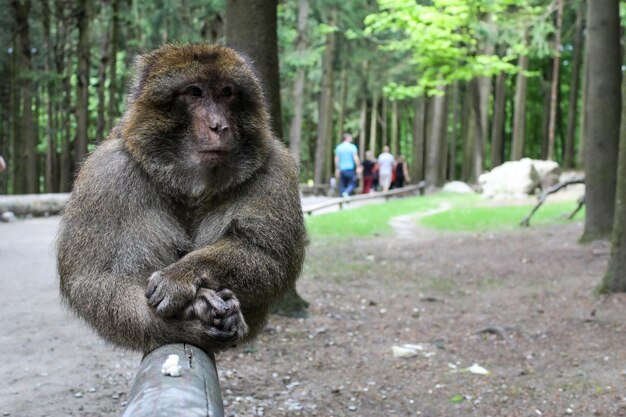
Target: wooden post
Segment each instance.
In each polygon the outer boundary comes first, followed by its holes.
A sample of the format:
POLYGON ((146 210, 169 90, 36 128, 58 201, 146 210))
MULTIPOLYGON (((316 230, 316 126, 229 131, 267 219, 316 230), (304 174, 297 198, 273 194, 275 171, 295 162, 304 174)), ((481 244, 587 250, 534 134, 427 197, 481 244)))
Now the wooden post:
POLYGON ((224 417, 224 412, 217 371, 215 365, 214 358, 196 347, 185 344, 172 344, 160 347, 144 356, 136 376, 123 417, 224 417), (162 374, 161 369, 168 356, 174 354, 180 356, 179 364, 182 368, 178 377, 167 376, 162 374))

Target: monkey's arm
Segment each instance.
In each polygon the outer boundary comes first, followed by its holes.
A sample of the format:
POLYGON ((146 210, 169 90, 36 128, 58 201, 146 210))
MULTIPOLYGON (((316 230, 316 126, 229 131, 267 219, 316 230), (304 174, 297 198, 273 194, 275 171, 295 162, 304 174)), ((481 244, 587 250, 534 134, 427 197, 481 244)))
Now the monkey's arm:
POLYGON ((176 309, 176 288, 181 282, 218 290, 231 289, 239 300, 244 311, 257 307, 264 308, 277 301, 293 286, 301 269, 307 240, 301 208, 295 167, 287 159, 281 163, 268 164, 276 170, 260 172, 244 189, 239 190, 240 196, 232 203, 233 213, 225 232, 219 239, 188 254, 178 261, 163 269, 158 276, 150 279, 148 289, 150 304, 165 315, 172 314, 176 309), (150 297, 156 292, 161 295, 150 297))

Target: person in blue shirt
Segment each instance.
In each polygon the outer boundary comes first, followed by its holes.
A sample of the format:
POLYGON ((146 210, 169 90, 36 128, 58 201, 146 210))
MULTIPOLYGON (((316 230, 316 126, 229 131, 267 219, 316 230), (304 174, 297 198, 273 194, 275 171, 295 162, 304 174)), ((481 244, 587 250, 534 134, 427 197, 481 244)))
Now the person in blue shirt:
POLYGON ((342 197, 346 197, 353 193, 355 188, 357 175, 361 173, 361 166, 357 148, 352 142, 353 140, 352 136, 348 134, 344 134, 342 142, 335 149, 335 155, 334 159, 335 165, 335 175, 338 179, 339 183, 339 192, 342 197))

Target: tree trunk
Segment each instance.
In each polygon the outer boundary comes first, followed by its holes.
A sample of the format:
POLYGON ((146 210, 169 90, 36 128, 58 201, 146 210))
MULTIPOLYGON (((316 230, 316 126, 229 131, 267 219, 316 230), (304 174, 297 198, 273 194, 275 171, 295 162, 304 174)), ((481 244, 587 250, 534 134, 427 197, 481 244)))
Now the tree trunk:
POLYGON ((321 184, 326 183, 329 179, 331 175, 330 165, 332 162, 332 152, 331 145, 334 141, 332 139, 332 130, 334 72, 333 63, 336 45, 336 34, 334 31, 327 34, 326 45, 323 60, 322 85, 319 100, 319 117, 317 129, 317 135, 315 159, 315 184, 321 184))
POLYGON ((378 119, 377 110, 378 102, 379 98, 378 94, 378 90, 375 90, 373 94, 372 101, 370 120, 370 133, 369 137, 370 141, 369 150, 371 150, 375 156, 377 154, 376 144, 377 140, 377 117, 378 119))
POLYGON ((491 88, 491 78, 487 77, 481 77, 470 82, 474 96, 474 114, 476 118, 476 137, 474 150, 473 175, 475 181, 484 171, 484 152, 488 128, 488 107, 491 88))
POLYGON ((381 115, 380 122, 382 129, 382 146, 389 146, 388 133, 388 100, 383 93, 381 96, 381 115))
POLYGON ((226 0, 226 40, 227 44, 246 54, 252 58, 263 83, 269 105, 273 131, 278 138, 283 138, 281 110, 279 68, 277 34, 277 0, 226 0))
POLYGON ((555 33, 555 55, 553 59, 552 76, 552 80, 550 96, 550 113, 548 133, 548 137, 547 160, 555 160, 555 136, 557 113, 558 90, 560 81, 559 72, 560 74, 560 57, 561 35, 562 26, 563 4, 563 0, 556 0, 557 4, 557 9, 555 33))
MULTIPOLYGON (((425 177, 428 187, 437 187, 442 185, 443 180, 442 176, 441 163, 443 151, 445 143, 445 138, 442 127, 446 114, 445 110, 446 106, 446 99, 445 94, 433 96, 432 100, 433 102, 432 106, 433 110, 431 115, 432 121, 430 128, 430 134, 428 138, 427 149, 426 172, 425 177)), ((442 87, 438 88, 443 92, 446 90, 442 87)))
MULTIPOLYGON (((290 151, 299 163, 301 155, 300 154, 302 135, 304 97, 304 91, 306 76, 306 69, 300 64, 297 69, 293 87, 293 109, 294 113, 290 129, 290 151)), ((309 8, 309 0, 299 0, 298 7, 297 35, 296 46, 296 53, 300 55, 305 53, 308 45, 307 38, 307 27, 309 8)))
POLYGON ((398 112, 398 100, 392 101, 391 134, 391 153, 394 155, 399 155, 400 153, 398 131, 398 121, 399 117, 398 112))
POLYGON ((359 121, 359 145, 358 150, 361 161, 363 161, 365 152, 366 142, 366 132, 367 126, 366 128, 367 116, 367 98, 362 96, 361 101, 359 121))
POLYGON ((460 99, 459 83, 457 82, 452 87, 452 125, 448 135, 448 141, 449 145, 448 158, 447 179, 452 180, 456 179, 456 156, 457 138, 459 130, 458 125, 461 111, 459 99, 460 99))
POLYGON ((596 0, 588 2, 588 43, 586 60, 588 67, 588 88, 585 127, 586 214, 584 234, 581 240, 586 241, 608 237, 611 232, 614 218, 618 145, 621 108, 620 86, 621 80, 621 62, 619 8, 617 0, 596 0))
POLYGON ((412 178, 417 182, 424 180, 424 158, 425 128, 425 98, 422 96, 415 99, 415 111, 413 123, 413 162, 412 160, 413 171, 412 178))
MULTIPOLYGON (((277 21, 277 0, 226 0, 226 39, 228 44, 249 55, 255 63, 255 67, 263 80, 271 114, 273 131, 278 138, 282 138, 282 124, 280 98, 280 84, 278 60, 277 21)), ((308 303, 302 299, 295 288, 288 292, 284 300, 273 311, 285 315, 297 317, 305 317, 308 303)))
MULTIPOLYGON (((112 10, 111 37, 110 46, 109 69, 108 107, 108 114, 106 128, 107 135, 115 124, 116 120, 119 115, 118 101, 117 97, 118 93, 117 88, 117 57, 119 40, 120 20, 120 0, 112 0, 111 4, 112 10)), ((131 54, 131 50, 125 52, 131 54)))
POLYGON ((106 82, 106 72, 109 59, 109 34, 107 22, 108 20, 108 8, 111 0, 101 0, 101 16, 103 24, 101 26, 101 37, 100 52, 98 72, 98 79, 97 94, 98 98, 96 128, 96 142, 100 143, 104 138, 106 126, 105 125, 105 114, 106 104, 105 100, 106 82))
MULTIPOLYGON (((45 101, 47 115, 46 122, 46 149, 44 167, 44 190, 47 194, 55 192, 54 181, 54 158, 56 151, 56 136, 54 126, 55 115, 54 113, 53 98, 55 94, 55 83, 52 77, 47 82, 46 88, 45 101)), ((52 72, 52 62, 51 62, 53 50, 51 36, 51 26, 50 21, 51 11, 49 5, 49 0, 42 1, 42 21, 44 32, 45 43, 47 52, 44 63, 44 68, 46 73, 52 72)))
POLYGON ((580 80, 580 73, 583 44, 584 40, 583 36, 584 24, 584 3, 582 0, 576 14, 576 26, 574 38, 574 55, 572 64, 572 68, 569 103, 567 129, 565 143, 563 166, 571 169, 574 165, 575 145, 575 136, 577 120, 577 114, 580 80))
MULTIPOLYGON (((619 143, 620 155, 618 166, 615 211, 612 234, 611 250, 608 264, 607 271, 599 288, 600 292, 626 292, 626 158, 623 157, 626 155, 626 105, 622 105, 621 114, 620 145, 619 143)), ((626 97, 626 76, 622 80, 622 98, 626 97)))
POLYGON ((28 0, 22 1, 12 0, 11 4, 15 15, 17 30, 17 46, 16 50, 18 62, 18 77, 22 101, 20 134, 19 141, 20 145, 17 160, 17 174, 19 187, 14 191, 18 193, 38 193, 37 164, 35 151, 36 143, 33 115, 33 91, 32 74, 30 29, 28 20, 32 2, 28 0))
POLYGON ((516 89, 514 103, 514 115, 511 156, 511 160, 518 160, 523 157, 525 136, 526 103, 527 85, 527 78, 524 73, 528 70, 529 63, 529 59, 527 55, 523 55, 519 59, 518 63, 519 71, 516 78, 516 89))
POLYGON ((504 72, 497 75, 494 102, 494 107, 491 136, 492 138, 491 157, 491 168, 501 165, 503 162, 504 148, 504 131, 506 112, 505 114, 506 104, 506 79, 507 75, 504 72))
POLYGON ((76 129, 76 137, 74 145, 74 152, 75 172, 78 168, 88 151, 88 130, 89 110, 88 106, 89 88, 90 45, 89 38, 90 0, 82 0, 78 2, 77 19, 77 24, 79 32, 79 40, 77 48, 78 61, 77 78, 76 117, 77 124, 76 129))
POLYGON ((335 146, 341 139, 344 133, 349 133, 344 131, 344 128, 347 111, 347 99, 349 86, 348 82, 349 82, 347 65, 347 61, 348 60, 344 59, 342 65, 341 73, 340 78, 340 88, 339 103, 340 109, 338 118, 337 123, 337 134, 335 135, 336 141, 335 146))

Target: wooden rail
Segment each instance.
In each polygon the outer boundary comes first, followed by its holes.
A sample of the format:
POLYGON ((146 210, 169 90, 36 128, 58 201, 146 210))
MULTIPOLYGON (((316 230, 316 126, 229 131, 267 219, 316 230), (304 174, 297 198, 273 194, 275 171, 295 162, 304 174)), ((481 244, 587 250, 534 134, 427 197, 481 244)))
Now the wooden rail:
POLYGON ((310 215, 314 212, 330 207, 338 205, 341 210, 344 205, 353 202, 383 198, 387 200, 392 197, 408 194, 413 194, 418 193, 423 196, 427 184, 423 181, 417 184, 390 190, 386 192, 372 192, 349 197, 341 197, 332 199, 309 207, 303 208, 303 213, 310 215))
POLYGON ((214 358, 194 346, 183 344, 171 344, 160 347, 144 356, 140 364, 123 417, 224 417, 224 412, 217 371, 215 365, 214 358), (178 355, 179 359, 180 371, 180 376, 171 376, 162 374, 162 366, 170 355, 178 355))

